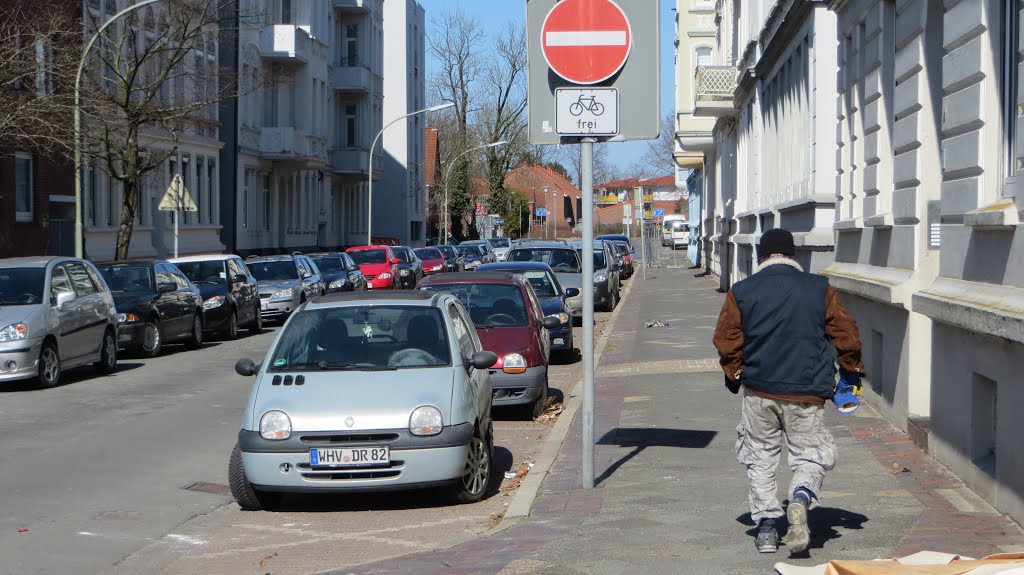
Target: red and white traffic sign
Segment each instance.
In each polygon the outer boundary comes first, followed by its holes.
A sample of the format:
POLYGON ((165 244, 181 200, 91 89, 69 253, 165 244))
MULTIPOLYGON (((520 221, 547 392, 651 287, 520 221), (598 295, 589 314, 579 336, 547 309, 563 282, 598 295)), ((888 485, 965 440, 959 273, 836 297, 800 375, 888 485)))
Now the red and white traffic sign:
POLYGON ((562 0, 553 7, 546 17, 541 30, 541 48, 549 67, 562 78, 576 84, 589 85, 602 82, 613 76, 622 69, 629 55, 632 43, 632 34, 629 22, 623 10, 612 0, 562 0))

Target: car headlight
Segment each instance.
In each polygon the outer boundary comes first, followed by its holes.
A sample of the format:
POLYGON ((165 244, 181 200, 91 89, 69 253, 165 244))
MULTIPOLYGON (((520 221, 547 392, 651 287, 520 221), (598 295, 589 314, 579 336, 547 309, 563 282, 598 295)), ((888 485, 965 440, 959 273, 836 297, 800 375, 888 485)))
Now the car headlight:
POLYGON ((554 317, 558 319, 562 324, 568 323, 570 319, 570 315, 564 312, 556 314, 552 314, 545 317, 554 317))
POLYGON ((431 271, 437 271, 441 270, 443 266, 441 265, 436 265, 431 268, 431 271))
POLYGON ((346 279, 339 279, 333 281, 329 283, 328 288, 331 289, 339 289, 343 287, 346 283, 346 279))
POLYGON ((205 300, 203 304, 203 309, 211 309, 216 308, 221 306, 225 303, 226 299, 222 296, 216 295, 218 296, 213 296, 205 300))
POLYGON ((134 313, 131 312, 127 313, 119 313, 117 318, 119 323, 131 323, 140 321, 140 317, 134 313))
POLYGON ((439 434, 443 428, 443 420, 442 415, 439 409, 433 406, 422 406, 415 409, 410 416, 409 425, 410 432, 414 435, 424 436, 435 435, 439 434))
POLYGON ((401 276, 406 276, 410 275, 411 271, 412 270, 406 269, 401 269, 400 272, 399 272, 401 276))
POLYGON ((28 334, 28 326, 24 323, 18 323, 9 325, 0 330, 0 342, 6 342, 26 339, 28 334))
POLYGON ((524 357, 520 354, 516 353, 512 353, 505 356, 503 363, 503 372, 513 374, 524 373, 527 367, 527 363, 524 357))
POLYGON ((289 438, 291 434, 291 421, 287 414, 281 411, 275 410, 265 412, 260 421, 260 434, 262 438, 270 440, 284 440, 289 438))
POLYGON ((603 283, 608 281, 608 277, 606 273, 604 272, 599 272, 594 275, 594 282, 597 283, 603 283))
POLYGON ((376 277, 379 279, 392 279, 393 275, 389 272, 385 272, 380 274, 376 277))
POLYGON ((287 300, 292 299, 293 295, 293 288, 288 288, 277 291, 271 297, 272 300, 287 300))

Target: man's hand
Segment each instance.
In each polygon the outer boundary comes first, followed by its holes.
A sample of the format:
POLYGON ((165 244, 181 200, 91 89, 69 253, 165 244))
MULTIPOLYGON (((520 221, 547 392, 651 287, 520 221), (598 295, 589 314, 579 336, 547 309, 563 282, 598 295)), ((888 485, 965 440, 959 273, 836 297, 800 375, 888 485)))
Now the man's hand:
POLYGON ((730 392, 734 394, 738 394, 740 390, 741 386, 740 382, 730 378, 728 376, 724 376, 725 385, 730 392))

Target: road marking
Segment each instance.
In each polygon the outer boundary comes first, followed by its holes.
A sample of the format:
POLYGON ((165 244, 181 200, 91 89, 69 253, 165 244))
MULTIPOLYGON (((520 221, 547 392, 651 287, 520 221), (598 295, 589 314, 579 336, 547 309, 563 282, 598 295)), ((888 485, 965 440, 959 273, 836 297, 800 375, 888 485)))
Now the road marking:
POLYGON ((599 31, 552 31, 546 33, 546 46, 551 47, 598 46, 625 46, 627 42, 627 35, 625 30, 599 31))

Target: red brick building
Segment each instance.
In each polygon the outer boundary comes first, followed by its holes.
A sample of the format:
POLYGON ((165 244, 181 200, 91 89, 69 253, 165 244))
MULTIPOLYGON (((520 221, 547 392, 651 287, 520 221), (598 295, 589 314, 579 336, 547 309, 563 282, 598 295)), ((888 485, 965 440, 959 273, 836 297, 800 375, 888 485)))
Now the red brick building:
POLYGON ((25 150, 2 150, 0 154, 0 258, 37 255, 74 255, 74 192, 73 167, 65 162, 55 162, 41 155, 25 150))
POLYGON ((513 169, 507 176, 504 183, 506 188, 520 191, 526 195, 531 205, 531 218, 530 227, 527 231, 530 237, 575 237, 579 235, 577 228, 580 221, 580 211, 582 207, 582 195, 580 190, 561 174, 549 168, 541 166, 523 164, 513 169), (536 216, 538 207, 547 210, 548 217, 536 216))

